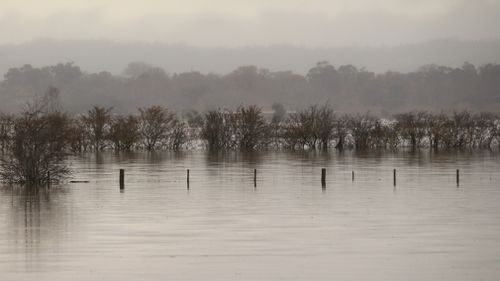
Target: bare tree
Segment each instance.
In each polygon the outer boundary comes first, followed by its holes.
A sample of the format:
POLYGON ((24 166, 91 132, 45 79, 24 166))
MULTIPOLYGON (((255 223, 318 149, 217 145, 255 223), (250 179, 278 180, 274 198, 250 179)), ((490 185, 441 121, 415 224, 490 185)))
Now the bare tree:
POLYGON ((144 147, 149 151, 155 150, 159 146, 164 145, 168 138, 168 134, 174 119, 175 115, 166 109, 159 106, 154 106, 147 108, 140 108, 138 109, 140 113, 139 120, 139 131, 144 147))
POLYGON ((411 112, 399 114, 396 115, 395 118, 397 122, 398 129, 404 141, 409 142, 410 146, 414 149, 421 145, 422 141, 426 134, 426 128, 427 112, 423 111, 418 112, 411 112))
POLYGON ((109 133, 108 138, 113 144, 115 150, 120 151, 128 151, 132 149, 134 145, 138 143, 140 138, 139 135, 139 122, 137 117, 131 115, 126 116, 117 116, 112 119, 109 133))
POLYGON ((401 141, 399 127, 397 126, 397 122, 391 121, 393 122, 389 122, 383 126, 384 130, 384 136, 385 140, 384 142, 385 146, 390 148, 394 148, 398 147, 401 141))
POLYGON ((16 183, 30 185, 34 185, 45 184, 49 182, 58 182, 70 173, 69 169, 65 164, 64 160, 68 154, 67 149, 67 133, 70 121, 69 117, 66 113, 56 112, 47 113, 46 104, 35 103, 27 105, 25 110, 18 117, 14 119, 14 124, 12 146, 7 156, 1 159, 0 170, 0 175, 5 182, 16 183))
POLYGON ((13 123, 14 117, 10 115, 0 113, 0 150, 1 154, 7 153, 5 152, 10 149, 10 145, 12 138, 13 129, 14 121, 13 123))
POLYGON ((384 125, 380 119, 376 119, 374 123, 374 127, 372 133, 371 141, 372 145, 376 148, 386 148, 387 144, 388 127, 384 125))
POLYGON ((341 150, 344 148, 346 140, 348 133, 349 120, 349 116, 345 115, 335 120, 335 131, 334 135, 336 139, 336 143, 335 147, 336 149, 341 150))
POLYGON ((69 143, 70 150, 74 153, 78 153, 83 151, 87 151, 89 145, 89 141, 88 137, 86 133, 86 127, 82 119, 83 118, 72 118, 67 134, 67 138, 69 143))
POLYGON ((497 118, 494 114, 490 113, 484 113, 482 112, 474 115, 474 131, 472 135, 471 147, 490 148, 495 137, 496 132, 495 121, 497 118))
POLYGON ((302 122, 306 122, 300 117, 306 117, 295 113, 293 113, 284 124, 284 132, 283 136, 286 147, 293 150, 298 149, 305 149, 309 139, 310 133, 309 127, 308 127, 302 122))
POLYGON ((285 124, 285 130, 284 137, 288 148, 293 149, 299 148, 300 149, 304 149, 307 147, 310 149, 315 149, 318 141, 318 137, 314 132, 315 120, 317 112, 317 106, 312 106, 305 110, 290 114, 289 118, 285 124))
POLYGON ((217 151, 218 150, 231 148, 232 144, 233 133, 232 128, 235 126, 231 126, 232 121, 233 117, 232 116, 233 114, 227 111, 215 110, 205 113, 204 124, 201 134, 202 139, 207 141, 209 150, 217 151))
POLYGON ((244 151, 247 150, 251 150, 255 149, 259 146, 263 146, 265 142, 268 135, 268 127, 262 113, 261 109, 254 105, 246 107, 239 107, 235 114, 236 120, 232 125, 234 126, 233 131, 236 132, 236 141, 240 149, 244 151))
POLYGON ((464 111, 458 112, 453 112, 453 124, 452 128, 453 140, 453 147, 458 148, 462 148, 469 145, 473 139, 474 130, 475 126, 473 118, 471 113, 465 110, 464 111))
POLYGON ((334 129, 336 126, 336 119, 334 111, 326 105, 319 108, 317 114, 314 127, 315 131, 319 139, 321 148, 326 151, 329 147, 329 145, 334 135, 334 129))
POLYGON ((82 117, 82 121, 83 121, 87 128, 88 137, 95 150, 98 151, 102 150, 104 148, 105 140, 109 131, 110 127, 111 115, 110 113, 113 108, 109 108, 94 106, 87 114, 82 117))
POLYGON ((373 135, 372 136, 375 126, 375 122, 376 122, 375 118, 368 114, 351 116, 350 119, 350 124, 351 134, 353 138, 356 149, 366 149, 371 147, 372 143, 373 135))
MULTIPOLYGON (((331 141, 334 137, 336 132, 335 130, 338 125, 333 109, 326 106, 319 107, 315 105, 316 106, 311 106, 304 110, 294 113, 292 113, 284 124, 284 138, 288 148, 295 149, 297 148, 302 149, 320 149, 327 150, 331 141)), ((344 136, 341 136, 343 142, 344 136)))
POLYGON ((172 120, 171 131, 169 135, 169 148, 173 149, 174 150, 180 150, 187 141, 187 135, 186 124, 176 118, 175 117, 173 121, 172 120))
POLYGON ((444 113, 434 115, 428 115, 429 137, 431 146, 434 150, 438 150, 441 147, 451 147, 453 143, 453 136, 452 138, 453 133, 451 132, 452 122, 444 113))

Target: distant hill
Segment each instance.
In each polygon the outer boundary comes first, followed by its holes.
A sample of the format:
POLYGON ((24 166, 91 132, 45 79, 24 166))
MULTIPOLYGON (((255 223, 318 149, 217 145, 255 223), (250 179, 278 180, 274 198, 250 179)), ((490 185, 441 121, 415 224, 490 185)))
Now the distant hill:
POLYGON ((435 40, 430 42, 392 47, 354 47, 320 48, 315 49, 284 45, 280 46, 233 48, 202 48, 162 43, 121 43, 109 41, 76 40, 72 41, 60 41, 44 39, 16 45, 0 45, 0 74, 4 75, 9 68, 29 64, 38 67, 60 63, 73 62, 85 71, 92 72, 108 71, 119 75, 129 62, 143 62, 161 67, 169 73, 196 71, 203 73, 214 73, 225 74, 243 65, 254 65, 274 71, 290 70, 296 73, 304 74, 319 61, 328 61, 335 65, 353 64, 359 68, 364 67, 377 73, 382 73, 389 70, 404 72, 414 71, 423 65, 431 63, 453 67, 460 67, 466 61, 478 66, 488 63, 500 63, 500 41, 464 41, 452 39, 435 40))

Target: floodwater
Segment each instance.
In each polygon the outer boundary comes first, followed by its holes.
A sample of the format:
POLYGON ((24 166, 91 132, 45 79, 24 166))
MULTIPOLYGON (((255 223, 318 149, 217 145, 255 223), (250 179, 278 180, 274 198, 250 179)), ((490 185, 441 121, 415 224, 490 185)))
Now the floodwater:
POLYGON ((357 152, 305 153, 268 152, 251 154, 231 153, 214 155, 203 152, 116 155, 111 153, 86 155, 71 160, 75 180, 89 180, 90 183, 69 183, 36 192, 17 187, 0 186, 0 280, 106 280, 384 280, 500 280, 500 157, 498 152, 436 152, 415 151, 355 153, 357 152), (125 189, 121 192, 119 186, 119 168, 125 169, 125 189), (322 188, 320 177, 323 166, 327 169, 326 187, 322 188), (397 186, 393 186, 393 168, 397 168, 397 186), (186 180, 186 169, 190 169, 189 191, 186 180), (460 186, 456 182, 456 169, 460 169, 460 186), (253 177, 254 169, 258 169, 256 188, 253 177))

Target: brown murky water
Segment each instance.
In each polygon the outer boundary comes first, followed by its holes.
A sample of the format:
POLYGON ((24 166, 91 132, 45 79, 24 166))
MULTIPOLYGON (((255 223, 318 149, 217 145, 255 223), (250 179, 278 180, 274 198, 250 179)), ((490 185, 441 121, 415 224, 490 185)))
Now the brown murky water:
POLYGON ((423 151, 415 153, 406 152, 336 153, 269 153, 212 155, 205 152, 115 155, 110 153, 98 156, 91 154, 72 160, 75 180, 90 180, 90 183, 68 184, 37 192, 6 186, 0 187, 0 280, 229 280, 498 280, 500 276, 500 160, 498 152, 443 152, 438 154, 423 151), (126 171, 126 186, 124 192, 119 191, 118 171, 121 167, 126 171), (322 166, 327 168, 327 187, 322 190, 320 178, 322 166), (397 186, 393 187, 392 168, 398 168, 397 186), (190 190, 186 189, 186 169, 190 169, 190 190), (455 169, 460 169, 460 187, 456 186, 455 169), (256 189, 253 180, 253 168, 258 168, 256 189), (355 181, 350 180, 354 169, 355 181))

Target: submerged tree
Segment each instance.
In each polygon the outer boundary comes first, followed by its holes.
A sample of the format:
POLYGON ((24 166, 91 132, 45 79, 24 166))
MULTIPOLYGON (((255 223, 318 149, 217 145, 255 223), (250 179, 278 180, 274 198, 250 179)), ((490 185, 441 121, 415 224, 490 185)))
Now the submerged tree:
POLYGON ((317 106, 310 106, 310 107, 301 111, 291 114, 286 123, 284 137, 288 148, 293 149, 297 148, 302 149, 315 149, 319 147, 325 150, 329 147, 330 142, 334 136, 334 129, 336 125, 334 110, 326 106, 319 107, 317 106))
POLYGON ((320 145, 323 151, 329 150, 328 149, 331 141, 334 136, 334 129, 336 126, 335 118, 336 119, 333 109, 327 106, 323 106, 318 109, 317 116, 317 121, 315 125, 315 133, 319 139, 320 145))
POLYGON ((411 112, 394 115, 397 122, 397 129, 399 130, 404 141, 407 141, 413 149, 417 148, 421 143, 426 134, 426 131, 428 116, 427 112, 423 111, 418 112, 411 112))
POLYGON ((176 118, 174 118, 173 122, 172 120, 171 131, 169 132, 168 147, 171 149, 176 150, 180 150, 187 141, 188 137, 187 135, 186 124, 176 118))
POLYGON ((12 115, 9 115, 0 113, 0 153, 3 154, 7 152, 10 148, 10 144, 12 137, 13 122, 14 118, 12 115))
POLYGON ((491 113, 479 113, 474 115, 474 125, 475 123, 474 130, 472 136, 472 141, 470 145, 471 147, 490 148, 495 137, 497 133, 497 130, 495 122, 498 118, 498 117, 491 113))
POLYGON ((89 141, 87 136, 86 131, 85 125, 82 118, 73 118, 71 122, 70 127, 67 133, 68 144, 70 149, 73 153, 78 153, 83 151, 87 151, 89 147, 89 141))
POLYGON ((451 134, 450 130, 452 126, 452 121, 443 113, 437 114, 429 115, 428 120, 428 128, 430 144, 433 149, 437 150, 441 147, 447 147, 447 148, 451 147, 452 142, 451 138, 451 134))
POLYGON ((201 136, 208 144, 208 149, 214 151, 223 149, 230 148, 232 141, 232 129, 230 125, 231 121, 231 117, 232 113, 219 110, 213 110, 206 113, 203 127, 201 132, 201 136))
POLYGON ((104 148, 105 140, 109 131, 110 124, 111 118, 111 112, 112 108, 108 108, 96 106, 94 106, 87 114, 82 117, 83 122, 87 128, 88 137, 95 150, 98 151, 102 150, 104 148))
POLYGON ((236 132, 235 140, 242 151, 255 149, 259 146, 263 146, 268 136, 268 127, 266 122, 262 114, 261 109, 256 106, 250 106, 246 107, 239 107, 236 112, 235 117, 235 122, 231 125, 235 126, 232 131, 236 132))
POLYGON ((130 115, 128 116, 118 116, 112 119, 109 133, 108 138, 112 143, 116 151, 128 151, 132 149, 139 141, 138 120, 135 116, 130 115))
POLYGON ((144 147, 149 151, 151 151, 162 145, 166 143, 168 136, 169 131, 174 123, 175 115, 167 110, 168 109, 158 106, 153 106, 148 108, 139 108, 140 115, 139 118, 139 131, 144 147))
POLYGON ((312 134, 312 122, 306 113, 301 112, 296 113, 292 113, 283 125, 284 129, 283 136, 285 147, 292 150, 299 149, 305 149, 310 141, 312 134))
POLYGON ((7 156, 1 159, 0 170, 0 175, 5 182, 32 185, 36 185, 59 181, 71 172, 64 162, 65 158, 68 156, 67 149, 67 134, 70 122, 70 118, 67 114, 58 111, 52 112, 47 111, 47 104, 36 102, 27 106, 25 110, 14 120, 12 141, 11 148, 7 156))
POLYGON ((375 129, 376 119, 367 113, 368 114, 351 116, 350 121, 351 134, 353 138, 356 149, 366 149, 371 147, 373 143, 372 144, 373 138, 373 133, 375 129))
POLYGON ((283 123, 286 118, 286 110, 284 106, 280 103, 273 103, 272 105, 273 113, 271 122, 269 124, 269 130, 268 130, 270 142, 276 148, 280 148, 282 144, 282 138, 284 133, 283 128, 283 123))
POLYGON ((349 116, 345 115, 335 120, 335 131, 334 135, 336 139, 336 143, 335 148, 339 150, 341 150, 344 148, 346 140, 348 133, 349 116))

